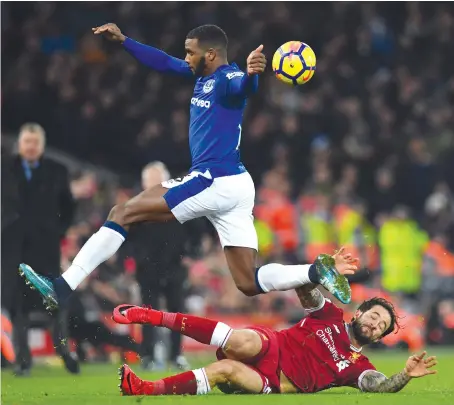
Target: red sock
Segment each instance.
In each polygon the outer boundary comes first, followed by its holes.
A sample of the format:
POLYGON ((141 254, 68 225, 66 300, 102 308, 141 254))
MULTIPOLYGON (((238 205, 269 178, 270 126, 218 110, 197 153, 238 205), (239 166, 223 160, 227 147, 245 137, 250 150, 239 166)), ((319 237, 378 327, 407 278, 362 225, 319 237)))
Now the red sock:
POLYGON ((173 376, 169 377, 153 382, 143 381, 142 392, 143 395, 196 395, 198 389, 198 385, 196 377, 193 371, 189 371, 173 376))
POLYGON ((162 326, 185 335, 207 345, 211 344, 219 347, 223 347, 231 333, 231 328, 226 325, 226 324, 209 319, 180 313, 169 313, 163 312, 162 326))

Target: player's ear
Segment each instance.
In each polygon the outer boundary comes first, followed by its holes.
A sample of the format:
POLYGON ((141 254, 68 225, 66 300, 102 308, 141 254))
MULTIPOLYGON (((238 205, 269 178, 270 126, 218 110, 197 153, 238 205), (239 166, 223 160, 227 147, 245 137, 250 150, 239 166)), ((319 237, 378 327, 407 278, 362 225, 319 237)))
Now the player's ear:
POLYGON ((216 50, 213 48, 209 48, 206 52, 206 56, 205 56, 208 61, 212 62, 216 57, 216 50))
POLYGON ((362 312, 358 309, 355 311, 354 318, 355 319, 357 319, 361 316, 362 312))

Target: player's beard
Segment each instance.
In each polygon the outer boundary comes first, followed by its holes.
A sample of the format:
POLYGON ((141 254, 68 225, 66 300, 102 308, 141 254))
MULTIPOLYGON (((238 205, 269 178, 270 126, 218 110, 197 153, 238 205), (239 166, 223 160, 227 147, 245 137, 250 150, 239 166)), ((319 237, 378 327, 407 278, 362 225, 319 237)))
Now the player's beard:
POLYGON ((195 72, 194 73, 196 77, 202 77, 206 67, 206 61, 205 56, 202 56, 199 61, 195 68, 195 72))
POLYGON ((372 339, 369 337, 364 335, 361 329, 363 325, 363 324, 360 319, 360 318, 353 320, 350 325, 351 325, 353 336, 358 343, 362 346, 373 343, 372 339))

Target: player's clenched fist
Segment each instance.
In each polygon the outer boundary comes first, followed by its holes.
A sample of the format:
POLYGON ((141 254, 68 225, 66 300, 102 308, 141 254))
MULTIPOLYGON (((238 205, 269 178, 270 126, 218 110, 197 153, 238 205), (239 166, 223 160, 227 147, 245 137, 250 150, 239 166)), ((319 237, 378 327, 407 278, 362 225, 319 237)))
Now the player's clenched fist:
POLYGON ((93 33, 96 35, 102 35, 108 39, 109 40, 113 41, 124 42, 126 38, 125 35, 123 35, 121 31, 117 25, 113 23, 109 23, 98 27, 92 28, 93 33))
POLYGON ((260 45, 257 49, 252 52, 251 53, 247 59, 247 71, 248 75, 260 74, 264 72, 266 65, 266 58, 264 54, 262 53, 263 47, 263 45, 260 45))

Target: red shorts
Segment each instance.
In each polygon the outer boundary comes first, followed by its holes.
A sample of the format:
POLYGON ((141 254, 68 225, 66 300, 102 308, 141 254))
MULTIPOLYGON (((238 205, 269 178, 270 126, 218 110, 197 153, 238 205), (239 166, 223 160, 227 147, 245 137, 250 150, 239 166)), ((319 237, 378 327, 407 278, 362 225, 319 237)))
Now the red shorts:
MULTIPOLYGON (((279 347, 277 338, 274 330, 268 328, 251 326, 246 328, 258 332, 262 342, 262 350, 254 357, 247 360, 242 360, 242 363, 246 365, 258 373, 262 379, 263 384, 262 393, 280 393, 280 379, 279 356, 279 347)), ((217 360, 221 360, 227 358, 221 348, 216 351, 217 360)))

